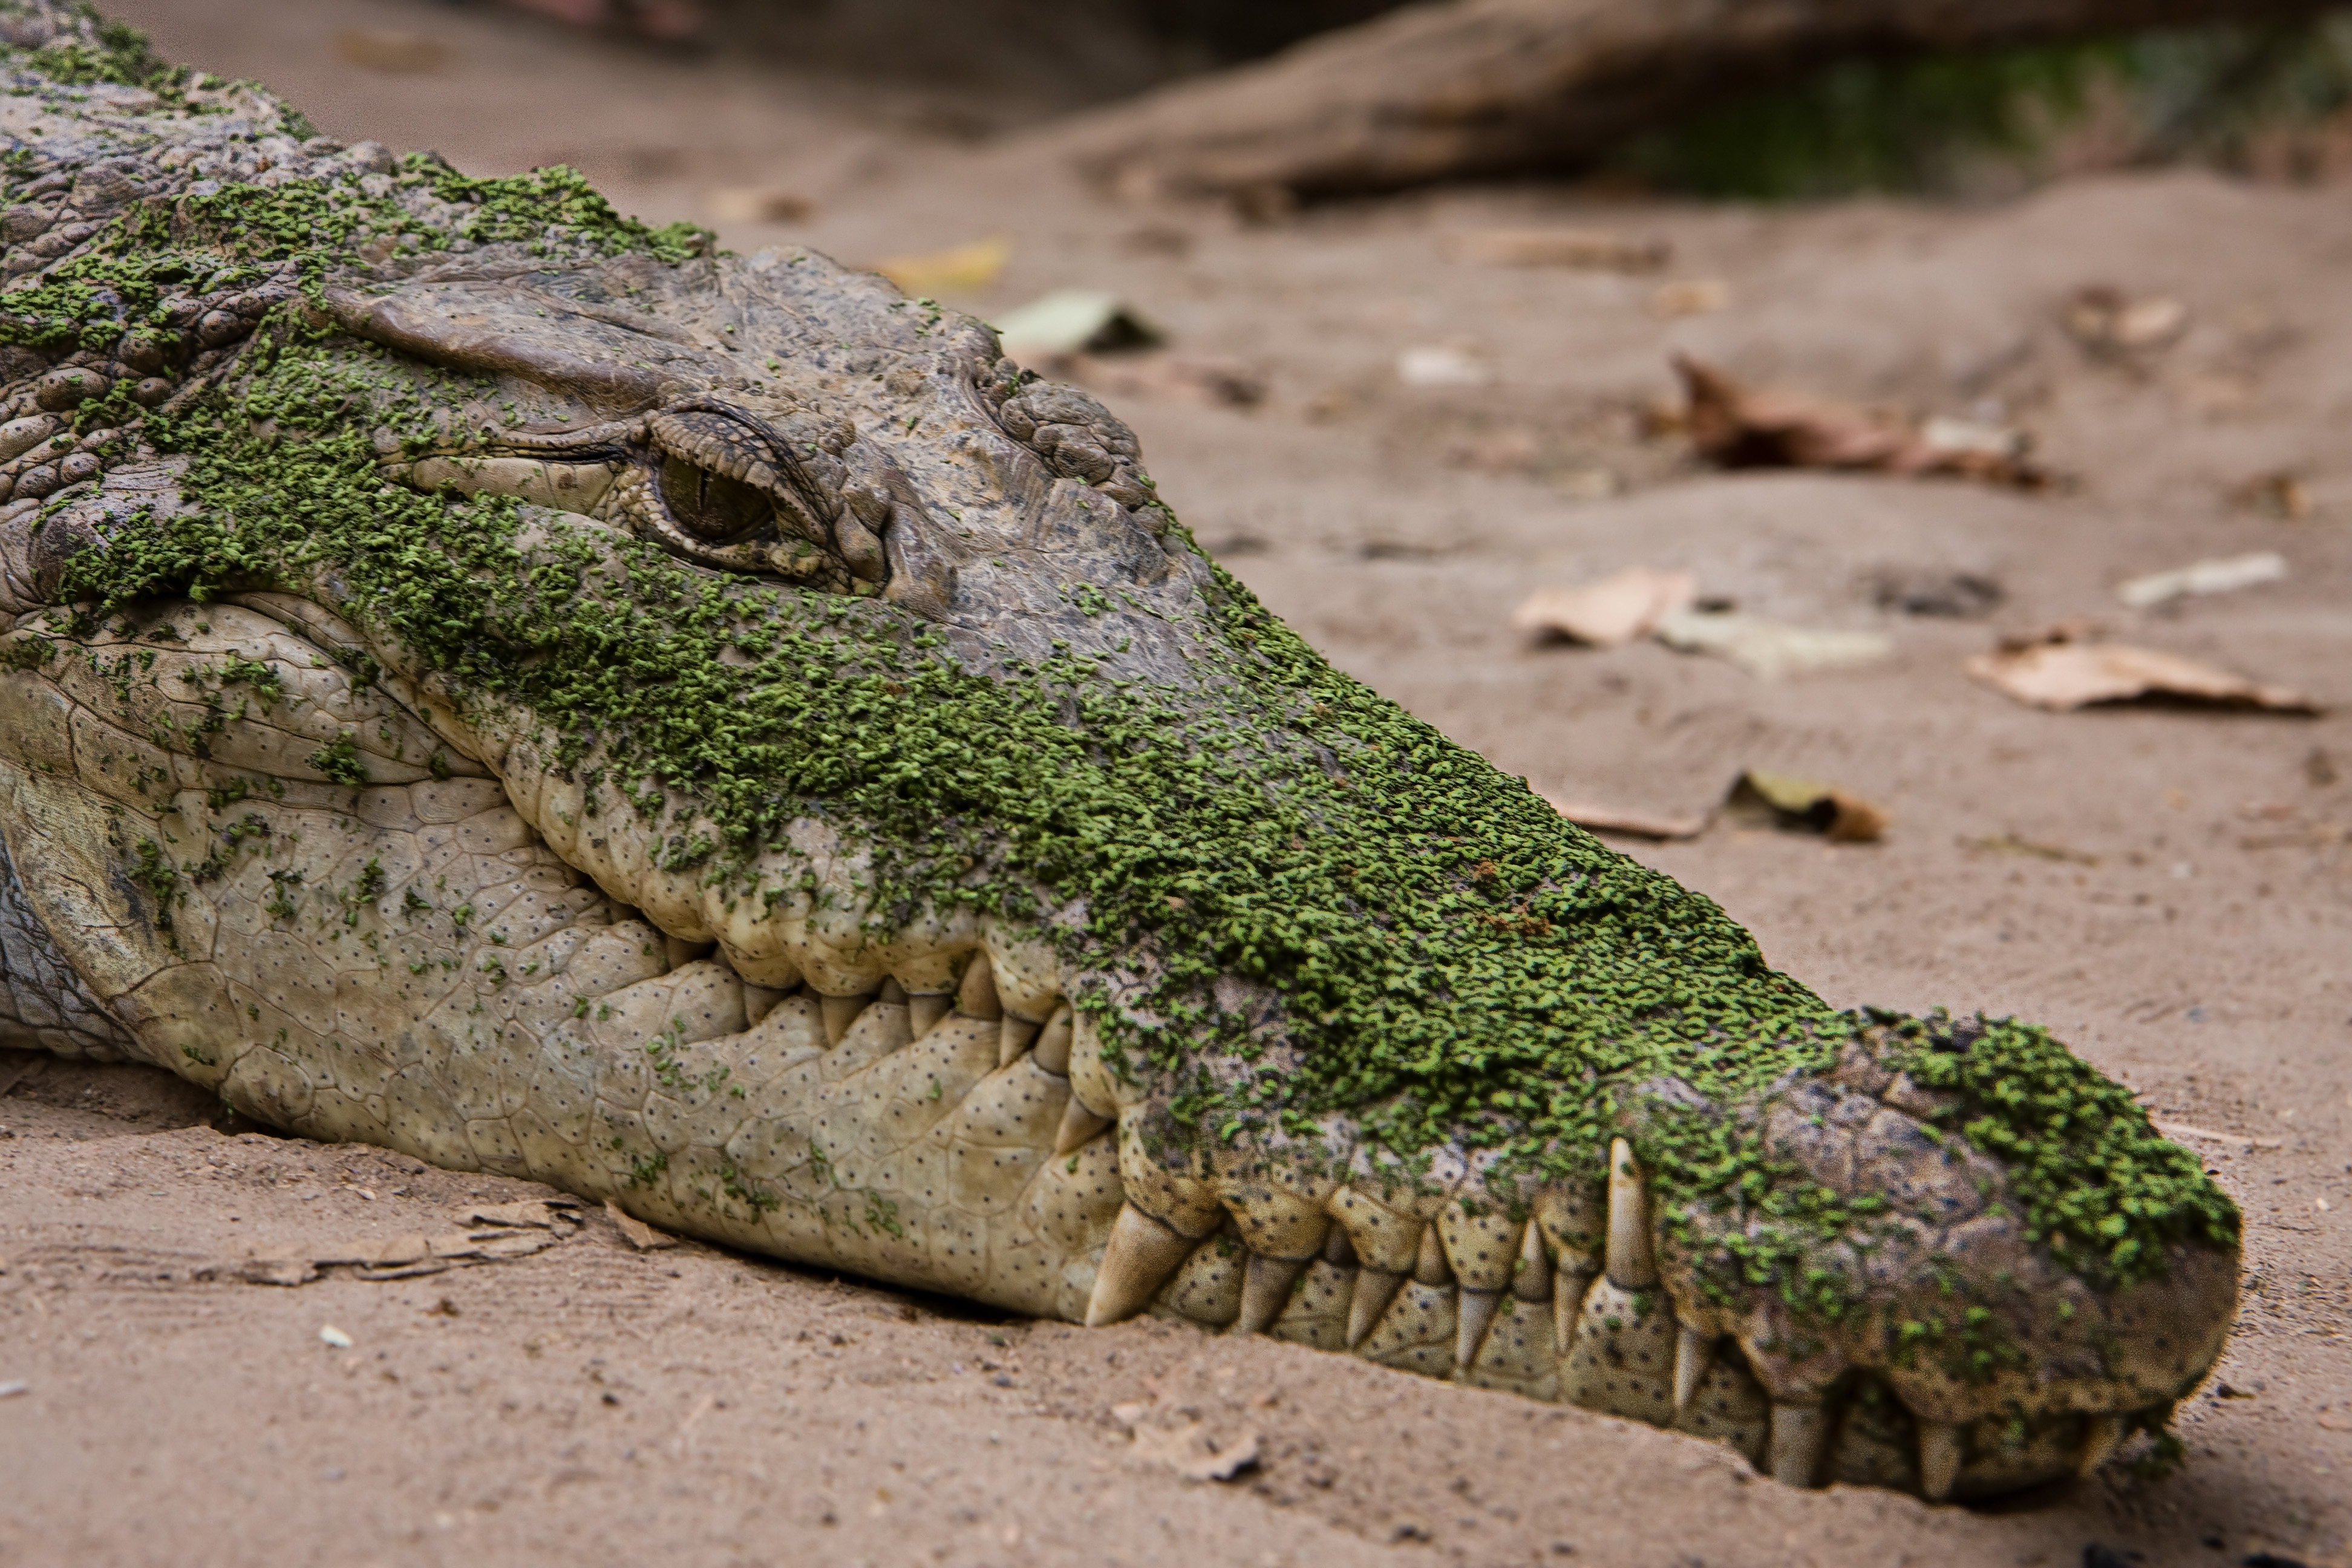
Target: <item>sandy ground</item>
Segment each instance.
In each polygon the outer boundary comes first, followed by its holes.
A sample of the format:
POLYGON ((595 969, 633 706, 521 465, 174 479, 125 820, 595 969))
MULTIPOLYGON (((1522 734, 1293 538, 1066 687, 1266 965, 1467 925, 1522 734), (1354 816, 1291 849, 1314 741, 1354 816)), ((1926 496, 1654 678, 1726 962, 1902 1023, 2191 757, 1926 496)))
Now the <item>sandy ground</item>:
POLYGON ((240 1128, 160 1074, 0 1060, 0 1563, 1328 1563, 1370 1562, 2072 1565, 2095 1542, 2147 1564, 2352 1561, 2352 217, 2340 189, 2251 188, 2186 173, 2081 180, 1998 208, 1868 204, 1778 211, 1623 204, 1539 187, 1416 197, 1248 228, 1213 213, 1114 206, 1066 183, 1039 140, 975 147, 939 134, 917 89, 751 62, 652 59, 492 16, 389 0, 139 2, 118 6, 184 58, 278 83, 331 134, 436 147, 484 173, 569 157, 647 216, 709 218, 714 188, 758 184, 814 204, 796 226, 720 226, 730 246, 805 240, 853 262, 1009 235, 1013 259, 992 289, 951 301, 986 315, 1064 284, 1115 289, 1170 331, 1181 353, 1228 358, 1265 379, 1255 410, 1123 395, 1164 495, 1254 588, 1347 668, 1552 794, 1670 813, 1708 806, 1744 766, 1810 774, 1884 802, 1895 826, 1874 847, 1721 825, 1689 843, 1625 847, 1723 901, 1785 966, 1838 1003, 2017 1012, 2047 1021, 2168 1120, 2229 1135, 2197 1144, 2248 1215, 2243 1317, 2215 1383, 2180 1413, 2188 1468, 2153 1483, 2124 1469, 1982 1511, 1774 1487, 1720 1452, 1619 1422, 1157 1322, 1094 1332, 1016 1321, 690 1245, 640 1253, 603 1218, 534 1256, 396 1280, 246 1284, 251 1260, 449 1226, 452 1207, 532 1190, 240 1128), (1706 475, 1643 426, 1676 347, 1826 393, 2021 420, 2068 484, 2048 495, 1847 477, 1706 475), (1531 645, 1504 623, 1525 591, 1635 563, 1693 569, 1705 591, 1776 618, 1890 635, 1888 663, 1776 683, 1647 643, 1602 653, 1531 645), (2308 689, 2339 708, 2315 721, 2144 709, 2052 715, 2014 705, 1959 673, 1998 635, 2081 615, 2127 638, 2308 689), (1651 277, 1487 268, 1447 259, 1444 236, 1485 226, 1597 224, 1671 243, 1672 265, 1651 277), (2130 367, 2093 363, 2056 324, 2068 293, 2097 281, 2179 298, 2193 314, 2179 344, 2130 367), (2287 580, 2158 612, 2125 611, 2112 587, 2135 574, 2262 549, 2287 556, 2287 580), (1991 577, 2006 598, 1982 619, 1914 617, 1876 607, 1870 584, 1885 571, 1991 577), (441 70, 393 76, 344 64, 332 39, 346 26, 425 31, 453 48, 441 70), (1398 353, 1446 344, 1492 368, 1485 386, 1405 387, 1398 353), (1255 1439, 1259 1462, 1229 1482, 1186 1479, 1168 1458, 1255 1439), (1727 284, 1726 309, 1662 321, 1654 290, 1696 279, 1727 284), (2240 499, 2251 480, 2297 475, 2314 510, 2290 521, 2240 499))

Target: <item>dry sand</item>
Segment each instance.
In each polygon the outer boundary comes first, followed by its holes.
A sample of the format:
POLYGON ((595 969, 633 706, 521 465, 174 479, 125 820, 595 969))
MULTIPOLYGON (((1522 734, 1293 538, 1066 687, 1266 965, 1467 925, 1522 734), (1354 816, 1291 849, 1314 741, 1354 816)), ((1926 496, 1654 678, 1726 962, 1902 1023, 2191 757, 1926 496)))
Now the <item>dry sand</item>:
POLYGON ((210 1123, 217 1109, 147 1070, 46 1065, 0 1099, 0 1563, 1337 1563, 1341 1562, 2074 1564, 2095 1541, 2147 1563, 2352 1563, 2352 222, 2343 189, 2252 188, 2190 173, 2080 179, 2010 205, 1964 210, 1871 202, 1780 211, 1622 204, 1539 187, 1410 198, 1249 229, 1214 214, 1115 206, 1070 185, 1038 141, 974 148, 927 132, 921 92, 883 82, 801 80, 772 63, 655 59, 506 18, 393 0, 121 4, 183 58, 278 84, 331 134, 436 147, 482 173, 568 156, 647 216, 705 216, 712 187, 769 185, 816 204, 800 225, 721 227, 734 247, 804 240, 852 262, 1008 234, 1017 248, 999 286, 957 303, 987 315, 1062 284, 1119 289, 1192 352, 1241 361, 1271 388, 1256 411, 1117 397, 1179 512, 1258 593, 1346 668, 1550 793, 1672 814, 1706 807, 1744 766, 1816 775, 1886 805, 1895 825, 1876 847, 1720 826, 1690 843, 1627 848, 1722 901, 1782 964, 1837 1003, 2016 1012, 2047 1021, 2168 1120, 2231 1135, 2198 1145, 2248 1215, 2244 1313, 2215 1383, 2181 1411, 2186 1470, 2152 1483, 2124 1469, 1981 1511, 1775 1487, 1719 1451, 1608 1419, 1158 1322, 1093 1332, 1013 1321, 691 1245, 639 1253, 604 1220, 535 1257, 386 1282, 240 1283, 247 1259, 446 1226, 451 1205, 532 1189, 210 1123), (1829 395, 2021 420, 2070 484, 2049 495, 1847 477, 1702 474, 1642 426, 1675 347, 1829 395), (1524 593, 1637 563, 1695 571, 1702 592, 1783 620, 1891 636, 1890 663, 1774 683, 1648 642, 1601 653, 1528 646, 1505 621, 1524 593), (2213 660, 2339 705, 2316 721, 2143 709, 2050 715, 2013 705, 1959 673, 1999 633, 2087 614, 2132 641, 2213 660), (1602 226, 1672 243, 1671 268, 1649 277, 1494 268, 1446 259, 1445 233, 1542 223, 1602 226), (2056 324, 2070 291, 2100 281, 2185 301, 2189 332, 2145 363, 2094 363, 2056 324), (2198 558, 2263 550, 2288 557, 2287 580, 2159 612, 2124 611, 2115 583, 2198 558), (1984 620, 1908 616, 1875 607, 1870 581, 1883 572, 1995 578, 2007 598, 1984 620), (432 33, 456 50, 438 72, 387 76, 344 65, 331 42, 349 25, 432 33), (1492 368, 1486 386, 1402 386, 1397 354, 1450 345, 1492 368), (1185 1479, 1165 1457, 1198 1451, 1256 1438, 1259 1462, 1230 1482, 1185 1479), (1663 321, 1649 308, 1662 282, 1723 281, 1726 309, 1663 321), (2237 499, 2252 480, 2294 473, 2315 510, 2289 521, 2237 499))

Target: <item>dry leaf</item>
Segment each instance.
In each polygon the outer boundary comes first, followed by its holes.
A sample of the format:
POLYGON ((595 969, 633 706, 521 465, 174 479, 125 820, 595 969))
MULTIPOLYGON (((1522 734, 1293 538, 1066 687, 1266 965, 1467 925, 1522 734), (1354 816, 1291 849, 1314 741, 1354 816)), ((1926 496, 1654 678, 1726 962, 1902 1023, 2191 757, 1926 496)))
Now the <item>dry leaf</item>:
POLYGON ((877 263, 873 268, 911 297, 981 292, 995 283, 1012 257, 1013 241, 1006 236, 992 236, 946 250, 892 258, 877 263))
POLYGON ((2092 285, 2076 291, 2063 316, 2066 329, 2085 349, 2103 355, 2146 354, 2168 346, 2183 334, 2190 319, 2188 308, 2179 300, 2160 295, 2132 299, 2110 285, 2092 285))
POLYGON ((1485 385, 1494 380, 1493 370, 1477 350, 1471 346, 1441 344, 1406 348, 1396 360, 1396 377, 1405 385, 1421 387, 1455 387, 1485 385))
POLYGON ((338 56, 350 64, 386 72, 403 73, 430 71, 446 63, 449 52, 446 45, 432 37, 411 32, 367 27, 347 27, 336 33, 335 45, 338 56))
POLYGON ((2029 440, 2021 431, 1938 417, 1918 426, 1899 415, 1792 392, 1748 389, 1725 373, 1682 353, 1673 361, 1688 395, 1684 422, 1699 454, 1725 468, 1783 467, 1874 471, 1910 476, 1949 475, 2031 487, 2045 483, 2048 477, 2028 461, 2029 440))
POLYGON ((1665 284, 1653 292, 1649 300, 1650 314, 1663 321, 1716 313, 1730 307, 1733 290, 1727 281, 1716 279, 1698 279, 1665 284))
POLYGON ((730 223, 789 223, 804 221, 814 215, 814 204, 800 194, 779 189, 757 187, 731 187, 711 190, 705 197, 708 208, 716 221, 730 223))
POLYGON ((1569 821, 1590 831, 1612 833, 1659 840, 1692 838, 1704 831, 1711 820, 1711 814, 1685 816, 1666 816, 1547 795, 1543 797, 1569 821))
POLYGON ((289 1287, 306 1284, 319 1278, 318 1270, 310 1259, 295 1258, 253 1258, 246 1260, 236 1268, 236 1277, 248 1283, 289 1287))
POLYGON ((2288 471, 2274 471, 2251 479, 2231 493, 2235 501, 2264 515, 2284 521, 2305 521, 2317 510, 2309 488, 2297 475, 2288 471))
POLYGON ((1158 347, 1165 342, 1165 334, 1114 294, 1099 290, 1066 289, 1051 292, 1008 313, 996 321, 1003 353, 1024 363, 1053 363, 1081 353, 1109 353, 1158 347))
POLYGON ((1444 237, 1440 245, 1452 258, 1492 265, 1531 267, 1542 266, 1628 272, 1653 272, 1665 266, 1672 253, 1666 242, 1654 238, 1635 238, 1605 231, 1568 229, 1477 230, 1444 237))
POLYGON ((561 1198, 550 1200, 532 1199, 498 1205, 478 1204, 458 1206, 449 1211, 453 1222, 465 1226, 482 1224, 509 1226, 551 1227, 560 1221, 577 1223, 572 1212, 581 1207, 575 1199, 561 1198))
POLYGON ((1809 629, 1739 613, 1678 609, 1660 617, 1654 632, 1660 640, 1681 651, 1707 653, 1725 658, 1765 680, 1817 670, 1857 668, 1883 661, 1894 651, 1891 640, 1880 633, 1809 629))
POLYGON ((1510 624, 1517 630, 1551 633, 1597 647, 1616 647, 1653 633, 1665 616, 1687 607, 1696 598, 1694 574, 1633 566, 1600 581, 1571 588, 1538 588, 1513 612, 1510 624))
POLYGON ((2127 645, 2085 642, 2063 627, 2049 638, 2022 645, 2011 644, 1969 659, 1965 668, 1971 677, 2025 704, 2063 711, 2091 705, 2153 699, 2311 716, 2323 710, 2311 698, 2289 689, 2261 684, 2180 656, 2127 645))
POLYGON ((1819 832, 1836 842, 1875 842, 1883 837, 1891 818, 1884 807, 1839 787, 1789 775, 1749 770, 1736 781, 1726 800, 1726 813, 1752 824, 1819 832))
POLYGON ((643 1251, 677 1246, 677 1238, 656 1229, 626 1213, 614 1200, 606 1199, 604 1205, 605 1214, 635 1248, 643 1251))
POLYGON ((2120 584, 2116 591, 2119 600, 2130 608, 2146 609, 2179 597, 2216 595, 2283 579, 2289 574, 2284 557, 2272 551, 2222 558, 2208 558, 2175 570, 2137 577, 2120 584))
POLYGON ((1093 390, 1116 397, 1154 398, 1204 406, 1250 407, 1263 401, 1267 388, 1263 377, 1246 366, 1228 360, 1163 352, 1112 356, 1080 354, 1070 359, 1066 372, 1071 379, 1093 390))

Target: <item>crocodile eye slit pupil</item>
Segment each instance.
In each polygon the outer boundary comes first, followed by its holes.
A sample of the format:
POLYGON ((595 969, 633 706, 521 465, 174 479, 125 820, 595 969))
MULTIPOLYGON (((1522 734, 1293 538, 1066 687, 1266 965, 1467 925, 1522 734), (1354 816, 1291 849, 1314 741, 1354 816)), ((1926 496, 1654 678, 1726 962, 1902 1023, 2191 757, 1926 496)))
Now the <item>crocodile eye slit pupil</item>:
POLYGON ((662 500, 679 528, 698 540, 714 543, 734 542, 772 521, 773 509, 766 498, 750 486, 703 468, 679 457, 665 457, 658 477, 662 500))

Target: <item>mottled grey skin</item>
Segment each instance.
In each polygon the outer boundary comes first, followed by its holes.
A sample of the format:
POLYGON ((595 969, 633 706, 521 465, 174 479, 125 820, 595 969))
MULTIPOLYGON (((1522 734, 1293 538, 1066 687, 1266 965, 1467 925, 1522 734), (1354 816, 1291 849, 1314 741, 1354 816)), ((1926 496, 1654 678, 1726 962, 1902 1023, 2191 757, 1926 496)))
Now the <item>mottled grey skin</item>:
MULTIPOLYGON (((1083 391, 1017 379, 989 331, 803 251, 662 264, 556 235, 410 255, 383 238, 355 247, 305 300, 290 269, 176 299, 163 331, 69 353, 0 350, 0 652, 46 637, 73 655, 0 671, 0 1043, 164 1066, 289 1131, 391 1145, 446 1166, 536 1177, 698 1236, 1044 1315, 1101 1322, 1145 1309, 1647 1420, 1731 1444, 1786 1480, 1843 1479, 1943 1496, 2005 1491, 2102 1461, 2133 1414, 2168 1405, 2217 1356, 2235 1288, 2229 1258, 2184 1248, 2163 1284, 2098 1300, 2020 1241, 1992 1163, 1952 1159, 1921 1132, 1929 1106, 1864 1045, 1774 1112, 1783 1147, 1831 1185, 1897 1187, 1937 1223, 1885 1254, 1890 1289, 1924 1289, 1939 1259, 2046 1281, 2031 1298, 2116 1340, 2111 1359, 2042 1321, 2017 1324, 2036 1362, 1979 1384, 1895 1365, 1887 1345, 1818 1340, 1769 1300, 1711 1304, 1649 1210, 1643 1177, 1621 1147, 1608 1190, 1559 1182, 1528 1193, 1530 1221, 1470 1200, 1478 1171, 1451 1151, 1420 1193, 1220 1163, 1172 1170, 1143 1147, 1158 1102, 1111 1073, 1055 950, 1032 928, 926 911, 877 938, 862 895, 866 853, 810 819, 770 859, 816 892, 761 912, 658 862, 660 844, 625 814, 590 821, 577 774, 547 758, 534 716, 466 691, 377 629, 331 571, 307 590, 147 603, 94 630, 73 626, 58 603, 67 564, 147 518, 183 510, 184 466, 129 430, 72 433, 63 417, 105 384, 168 410, 236 382, 258 323, 291 314, 389 350, 404 381, 377 391, 386 480, 524 500, 526 551, 637 536, 702 566, 888 602, 940 631, 965 668, 987 673, 1067 643, 1116 679, 1191 687, 1212 572, 1155 500, 1130 431, 1083 391), (268 664, 283 696, 256 703, 221 679, 226 658, 268 664), (420 453, 392 434, 393 416, 433 404, 442 437, 420 453), (321 772, 320 750, 342 738, 364 783, 321 772), (160 903, 144 845, 179 879, 160 903), (1849 1398, 1861 1366, 1889 1398, 1849 1398), (1075 585, 1109 595, 1085 614, 1075 585)), ((455 233, 468 211, 394 182, 385 150, 288 135, 276 102, 248 88, 197 90, 186 112, 125 87, 60 88, 21 74, 0 124, 22 157, 0 216, 0 278, 41 274, 133 208, 239 181, 350 188, 399 200, 415 232, 455 233)), ((0 30, 29 45, 89 26, 47 5, 19 5, 0 30)))

